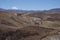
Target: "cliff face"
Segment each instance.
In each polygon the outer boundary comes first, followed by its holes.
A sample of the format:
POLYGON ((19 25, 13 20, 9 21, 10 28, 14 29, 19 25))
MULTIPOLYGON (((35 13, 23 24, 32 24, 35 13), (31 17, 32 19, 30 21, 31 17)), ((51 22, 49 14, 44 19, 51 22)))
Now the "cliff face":
POLYGON ((60 13, 51 13, 53 14, 41 12, 37 13, 39 12, 35 13, 28 13, 30 12, 26 13, 20 13, 10 12, 0 11, 0 40, 55 40, 56 37, 56 40, 60 40, 58 35, 60 35, 59 30, 60 32, 60 13))

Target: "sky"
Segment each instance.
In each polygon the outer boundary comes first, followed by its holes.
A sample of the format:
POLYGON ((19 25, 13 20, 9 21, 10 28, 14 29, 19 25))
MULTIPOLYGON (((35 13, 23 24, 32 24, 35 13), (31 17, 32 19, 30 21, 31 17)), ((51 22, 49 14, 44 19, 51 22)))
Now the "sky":
POLYGON ((60 0, 0 0, 0 8, 9 9, 15 9, 28 10, 46 10, 56 8, 60 8, 60 0))

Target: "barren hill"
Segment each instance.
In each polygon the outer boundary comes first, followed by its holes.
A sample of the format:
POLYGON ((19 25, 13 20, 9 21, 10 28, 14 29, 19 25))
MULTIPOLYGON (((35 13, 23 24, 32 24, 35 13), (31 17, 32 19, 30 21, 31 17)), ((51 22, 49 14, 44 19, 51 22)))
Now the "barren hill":
POLYGON ((29 12, 25 13, 27 12, 23 13, 18 13, 12 12, 0 11, 0 40, 60 40, 59 38, 60 36, 60 13, 59 12, 55 13, 50 13, 46 12, 48 13, 44 12, 29 12))

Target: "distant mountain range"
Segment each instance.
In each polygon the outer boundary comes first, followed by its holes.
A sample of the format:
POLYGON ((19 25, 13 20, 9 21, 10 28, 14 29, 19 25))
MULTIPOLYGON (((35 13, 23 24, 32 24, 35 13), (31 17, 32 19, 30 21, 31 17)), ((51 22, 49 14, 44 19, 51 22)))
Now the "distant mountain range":
POLYGON ((60 12, 60 8, 56 8, 48 10, 48 12, 60 12))
POLYGON ((20 10, 10 9, 6 9, 0 8, 0 11, 4 11, 13 12, 60 12, 60 8, 56 8, 48 10, 42 10, 44 11, 38 10, 20 10))
POLYGON ((7 9, 4 9, 0 8, 0 11, 5 11, 7 9))

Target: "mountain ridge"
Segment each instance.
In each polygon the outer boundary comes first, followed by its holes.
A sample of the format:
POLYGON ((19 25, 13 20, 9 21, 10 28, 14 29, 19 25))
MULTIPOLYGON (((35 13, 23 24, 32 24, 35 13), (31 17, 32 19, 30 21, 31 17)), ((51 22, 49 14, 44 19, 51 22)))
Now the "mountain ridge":
POLYGON ((0 11, 4 11, 13 12, 60 12, 60 8, 55 8, 47 10, 23 10, 17 9, 19 10, 11 9, 6 9, 0 8, 0 11))

